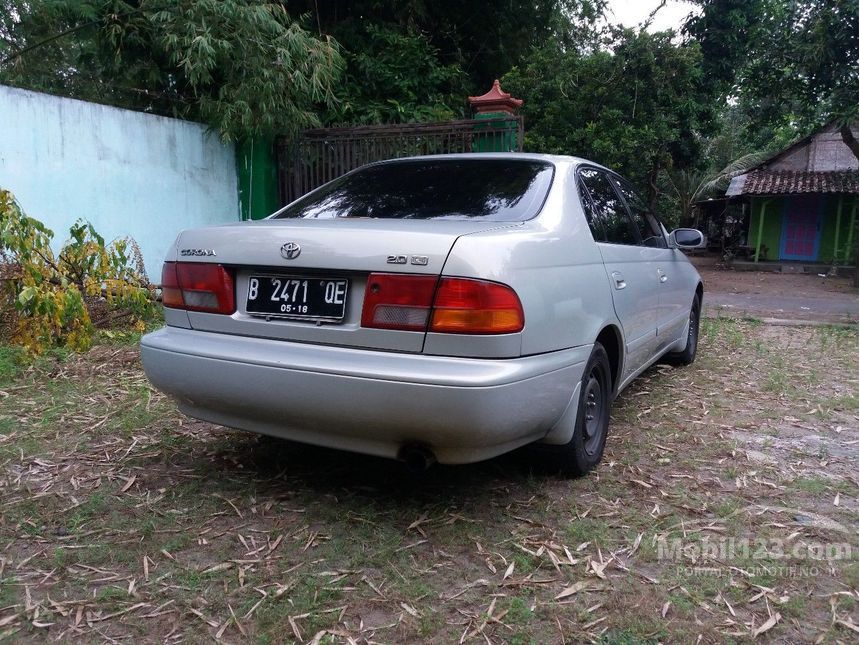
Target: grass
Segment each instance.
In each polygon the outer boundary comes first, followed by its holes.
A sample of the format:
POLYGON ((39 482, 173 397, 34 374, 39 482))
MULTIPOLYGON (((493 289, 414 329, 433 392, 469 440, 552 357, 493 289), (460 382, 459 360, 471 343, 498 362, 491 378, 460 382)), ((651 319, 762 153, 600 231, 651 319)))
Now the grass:
POLYGON ((829 481, 820 477, 813 477, 809 478, 798 478, 790 481, 790 486, 796 490, 812 494, 815 495, 819 495, 829 490, 831 486, 829 481))
POLYGON ((776 607, 783 617, 764 637, 784 641, 849 640, 857 612, 857 547, 827 575, 793 577, 773 553, 695 562, 688 556, 706 540, 800 540, 823 545, 848 539, 825 522, 856 528, 857 333, 843 328, 779 328, 746 321, 704 319, 698 363, 688 369, 652 368, 615 402, 605 462, 587 478, 567 481, 543 472, 528 450, 469 467, 437 467, 417 482, 392 462, 291 444, 218 428, 180 416, 172 402, 150 389, 139 367, 135 335, 105 334, 85 357, 54 353, 28 365, 14 349, 0 349, 0 431, 0 639, 149 640, 307 641, 456 642, 544 643, 562 640, 610 643, 746 640, 776 607), (670 560, 657 547, 657 538, 682 540, 689 549, 670 560), (795 521, 798 512, 823 519, 816 526, 795 521), (579 583, 568 597, 558 594, 579 583))
POLYGON ((19 347, 0 346, 0 386, 10 382, 18 375, 22 368, 23 363, 24 353, 19 347))

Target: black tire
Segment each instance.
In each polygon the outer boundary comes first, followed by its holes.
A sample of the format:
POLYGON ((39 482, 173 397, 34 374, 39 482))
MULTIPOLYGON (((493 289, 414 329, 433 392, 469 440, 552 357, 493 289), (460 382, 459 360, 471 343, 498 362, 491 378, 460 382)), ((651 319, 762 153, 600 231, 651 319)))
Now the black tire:
POLYGON ((666 362, 675 365, 683 366, 692 364, 696 358, 699 336, 699 326, 701 310, 701 301, 699 295, 696 295, 691 306, 688 332, 687 339, 687 344, 684 350, 679 352, 670 353, 666 355, 666 362))
POLYGON ((567 444, 551 447, 559 468, 565 475, 577 477, 585 475, 599 463, 604 451, 608 430, 610 411, 613 394, 610 363, 603 345, 598 342, 594 346, 584 371, 580 387, 580 394, 575 427, 572 438, 567 444))

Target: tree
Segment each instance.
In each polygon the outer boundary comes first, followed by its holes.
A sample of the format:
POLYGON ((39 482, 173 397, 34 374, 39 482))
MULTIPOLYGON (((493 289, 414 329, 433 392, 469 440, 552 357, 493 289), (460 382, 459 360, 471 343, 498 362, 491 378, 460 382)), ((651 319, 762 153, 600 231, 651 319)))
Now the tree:
POLYGON ((598 21, 606 0, 482 0, 466 3, 456 0, 355 0, 330 2, 299 0, 290 4, 291 9, 309 15, 308 23, 316 26, 319 33, 331 34, 343 48, 346 70, 338 95, 339 101, 324 117, 329 124, 389 123, 448 119, 465 116, 467 95, 482 93, 535 45, 551 39, 580 47, 595 40, 598 21))
POLYGON ((844 120, 857 115, 858 0, 807 0, 803 2, 778 2, 771 0, 765 4, 763 25, 754 54, 742 69, 739 81, 740 94, 752 112, 758 112, 768 119, 778 118, 788 106, 802 128, 821 124, 834 118, 844 120))
POLYGON ((355 37, 367 25, 403 35, 419 35, 430 45, 439 66, 455 66, 462 70, 471 92, 485 91, 492 82, 520 62, 531 49, 550 40, 562 41, 566 46, 580 46, 596 37, 597 25, 606 5, 605 0, 427 0, 296 0, 284 3, 298 14, 307 14, 320 34, 332 34, 351 54, 360 55, 365 48, 365 41, 355 37))
MULTIPOLYGON (((701 14, 690 17, 685 28, 687 35, 702 46, 705 77, 713 79, 712 88, 717 99, 731 99, 743 114, 747 123, 745 139, 760 148, 771 144, 766 135, 790 130, 795 135, 803 134, 834 120, 843 125, 857 119, 858 66, 858 0, 700 0, 701 14)), ((857 143, 846 126, 842 135, 856 153, 857 143)))
POLYGON ((5 0, 6 19, 1 23, 0 82, 162 114, 205 121, 227 140, 274 132, 290 131, 319 124, 319 108, 334 104, 334 87, 344 65, 338 47, 330 37, 314 37, 300 22, 290 18, 282 4, 257 0, 128 0, 93 0, 85 3, 72 0, 49 0, 39 3, 5 0))
POLYGON ((670 32, 652 34, 613 27, 606 48, 591 53, 561 48, 553 43, 533 51, 525 65, 516 67, 503 78, 505 89, 526 100, 522 110, 527 123, 525 145, 530 150, 583 156, 608 166, 627 176, 646 192, 652 208, 658 204, 658 178, 661 171, 674 167, 684 168, 696 165, 701 153, 702 138, 712 115, 701 89, 700 52, 695 44, 675 45, 670 32))
POLYGON ((347 70, 337 91, 338 100, 331 105, 323 118, 326 124, 339 125, 371 124, 445 120, 462 116, 467 92, 465 74, 458 65, 442 63, 436 50, 422 34, 410 28, 404 32, 390 25, 367 23, 358 24, 350 22, 340 27, 337 37, 342 44, 347 70))
POLYGON ((702 12, 690 14, 681 31, 692 41, 697 42, 702 53, 702 67, 704 81, 716 100, 724 100, 734 93, 739 70, 747 60, 750 49, 760 35, 763 17, 763 3, 769 0, 698 0, 702 12))

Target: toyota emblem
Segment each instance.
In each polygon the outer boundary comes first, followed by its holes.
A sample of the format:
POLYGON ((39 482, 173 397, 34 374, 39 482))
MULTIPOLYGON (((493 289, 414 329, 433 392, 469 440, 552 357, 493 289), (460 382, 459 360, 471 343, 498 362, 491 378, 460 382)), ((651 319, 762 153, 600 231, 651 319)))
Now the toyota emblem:
POLYGON ((297 258, 301 252, 301 247, 298 243, 294 242, 287 242, 281 246, 280 252, 283 258, 290 260, 297 258))

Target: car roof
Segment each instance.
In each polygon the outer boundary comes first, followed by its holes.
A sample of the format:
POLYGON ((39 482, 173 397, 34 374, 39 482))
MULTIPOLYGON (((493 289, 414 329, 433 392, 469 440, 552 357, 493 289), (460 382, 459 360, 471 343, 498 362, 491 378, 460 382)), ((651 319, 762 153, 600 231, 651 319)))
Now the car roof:
POLYGON ((575 165, 586 164, 612 171, 599 164, 586 159, 574 156, 534 153, 512 152, 484 152, 468 153, 460 153, 414 156, 398 158, 375 162, 367 165, 394 163, 399 162, 444 159, 465 159, 472 160, 491 159, 496 160, 500 159, 519 160, 536 160, 548 162, 554 165, 575 165))

